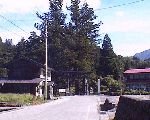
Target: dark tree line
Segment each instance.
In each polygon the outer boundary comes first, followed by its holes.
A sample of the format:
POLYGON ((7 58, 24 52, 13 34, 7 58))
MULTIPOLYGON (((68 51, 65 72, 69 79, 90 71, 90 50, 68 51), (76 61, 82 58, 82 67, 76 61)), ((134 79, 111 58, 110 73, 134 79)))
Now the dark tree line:
MULTIPOLYGON (((139 68, 150 67, 150 62, 137 60, 133 58, 127 57, 118 56, 114 53, 112 43, 111 45, 111 40, 107 33, 102 41, 102 47, 99 47, 97 43, 99 43, 100 39, 100 27, 102 24, 102 22, 94 23, 97 17, 94 12, 93 8, 90 8, 87 3, 81 5, 80 0, 71 0, 71 5, 66 8, 69 14, 65 14, 62 9, 63 4, 62 0, 50 0, 49 5, 49 12, 41 14, 37 13, 37 17, 44 21, 40 23, 35 23, 36 28, 41 31, 41 35, 39 37, 35 32, 31 32, 30 36, 26 41, 23 37, 17 45, 12 44, 11 40, 7 40, 3 43, 0 38, 0 66, 8 62, 21 57, 29 58, 34 60, 43 64, 45 63, 45 32, 46 24, 47 22, 48 40, 48 65, 56 70, 69 71, 73 70, 76 71, 82 71, 91 72, 90 77, 90 84, 95 86, 97 81, 98 76, 105 77, 109 75, 113 75, 114 79, 119 79, 122 75, 123 71, 130 68, 139 68)), ((1 66, 0 70, 0 76, 7 76, 5 71, 1 66)))

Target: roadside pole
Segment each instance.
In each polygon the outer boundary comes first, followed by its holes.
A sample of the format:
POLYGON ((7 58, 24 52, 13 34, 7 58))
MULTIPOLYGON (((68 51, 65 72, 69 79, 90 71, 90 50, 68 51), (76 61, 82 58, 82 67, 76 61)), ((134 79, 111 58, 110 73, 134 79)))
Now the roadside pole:
POLYGON ((87 85, 86 87, 87 83, 87 79, 85 77, 85 86, 84 84, 85 90, 85 95, 87 95, 87 85))
POLYGON ((98 95, 100 95, 100 79, 98 79, 98 95))
POLYGON ((47 51, 48 53, 47 46, 47 18, 45 18, 45 30, 46 28, 45 33, 45 48, 46 46, 45 51, 46 49, 45 54, 46 52, 45 56, 46 54, 45 61, 45 73, 46 71, 45 78, 45 88, 44 95, 44 99, 47 100, 47 77, 48 79, 47 72, 48 67, 47 63, 48 65, 47 57, 48 59, 47 55, 48 57, 47 51))

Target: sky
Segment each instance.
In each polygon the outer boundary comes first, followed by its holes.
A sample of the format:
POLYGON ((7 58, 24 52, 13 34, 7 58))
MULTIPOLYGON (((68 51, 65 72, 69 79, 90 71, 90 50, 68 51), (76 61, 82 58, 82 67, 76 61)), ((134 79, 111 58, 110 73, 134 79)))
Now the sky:
MULTIPOLYGON (((148 49, 150 49, 150 0, 81 0, 82 3, 86 1, 89 5, 91 7, 95 10, 95 14, 97 15, 97 19, 96 22, 102 20, 103 24, 100 28, 100 34, 102 34, 101 39, 107 33, 111 39, 114 50, 114 51, 117 55, 128 56, 132 56, 136 53, 138 53, 148 49)), ((36 16, 36 12, 42 13, 48 11, 49 5, 49 0, 0 0, 0 36, 5 42, 5 39, 12 39, 14 44, 17 44, 21 39, 23 36, 26 40, 30 35, 30 32, 33 31, 37 32, 39 34, 40 32, 34 27, 34 23, 38 23, 42 21, 36 16)), ((69 0, 64 0, 64 10, 66 5, 69 5, 69 0)))

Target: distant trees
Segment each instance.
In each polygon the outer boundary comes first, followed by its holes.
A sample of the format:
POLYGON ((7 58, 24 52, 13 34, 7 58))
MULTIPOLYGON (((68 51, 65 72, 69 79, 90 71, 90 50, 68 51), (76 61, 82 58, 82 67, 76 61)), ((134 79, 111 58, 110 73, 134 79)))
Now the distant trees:
POLYGON ((7 77, 7 71, 4 67, 3 69, 4 65, 5 64, 13 60, 15 53, 15 45, 12 44, 12 40, 10 39, 8 39, 4 42, 3 43, 1 37, 0 40, 0 78, 3 77, 7 77))

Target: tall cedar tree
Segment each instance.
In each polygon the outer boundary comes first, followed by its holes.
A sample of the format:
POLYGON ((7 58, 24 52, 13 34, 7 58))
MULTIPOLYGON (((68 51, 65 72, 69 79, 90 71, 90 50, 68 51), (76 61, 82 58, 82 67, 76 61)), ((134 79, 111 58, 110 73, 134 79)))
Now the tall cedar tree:
MULTIPOLYGON (((71 19, 69 23, 69 30, 70 34, 68 34, 70 40, 74 42, 71 42, 74 44, 71 50, 74 53, 72 57, 72 69, 76 71, 85 71, 89 72, 94 71, 94 65, 96 53, 96 44, 99 39, 98 40, 99 34, 99 29, 102 22, 100 22, 97 24, 94 23, 95 18, 96 20, 96 14, 95 16, 93 8, 89 8, 88 4, 86 3, 85 2, 82 6, 80 3, 80 0, 71 0, 71 4, 69 8, 68 6, 68 9, 70 13, 71 19)), ((76 94, 80 93, 79 92, 79 90, 81 94, 84 90, 84 81, 78 78, 76 81, 76 94), (80 82, 80 87, 79 85, 80 82)), ((91 76, 93 80, 94 75, 95 74, 91 75, 91 76)))
POLYGON ((109 37, 107 33, 104 37, 102 45, 101 56, 100 61, 99 74, 103 76, 104 77, 106 77, 108 75, 113 75, 115 79, 117 79, 119 75, 118 76, 119 72, 119 67, 117 61, 118 60, 116 55, 113 50, 113 47, 111 43, 111 39, 109 37))
POLYGON ((99 34, 99 28, 101 24, 101 22, 97 23, 99 24, 94 24, 94 20, 96 19, 96 14, 95 16, 93 8, 89 8, 88 4, 86 3, 84 3, 81 7, 80 2, 80 0, 71 0, 71 6, 67 8, 70 12, 71 20, 69 23, 69 29, 71 34, 70 35, 69 40, 70 38, 73 42, 74 46, 72 49, 75 53, 73 57, 74 57, 73 65, 72 66, 74 70, 77 70, 92 71, 94 66, 94 62, 96 50, 96 43, 99 39, 98 40, 99 34))
POLYGON ((45 20, 47 20, 47 24, 48 38, 48 62, 49 66, 57 70, 59 70, 63 69, 63 64, 64 60, 62 60, 64 56, 63 53, 64 36, 65 20, 66 16, 62 11, 62 0, 50 0, 49 3, 50 7, 49 8, 49 12, 45 13, 43 14, 45 15, 41 15, 37 13, 38 17, 43 20, 43 23, 41 24, 36 24, 35 26, 39 29, 40 29, 42 34, 41 35, 44 39, 45 37, 45 20))

